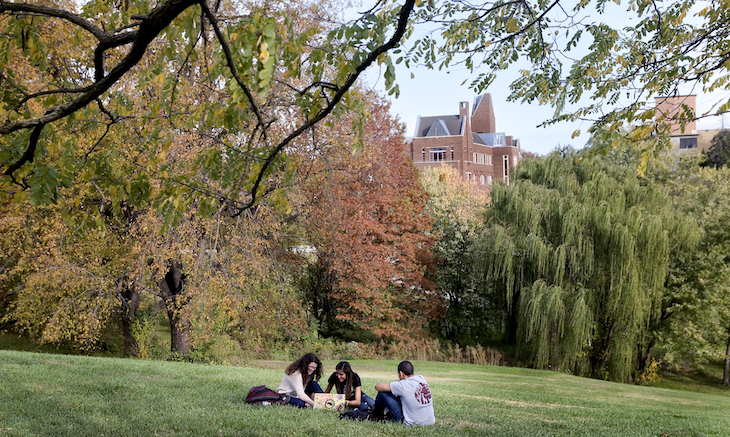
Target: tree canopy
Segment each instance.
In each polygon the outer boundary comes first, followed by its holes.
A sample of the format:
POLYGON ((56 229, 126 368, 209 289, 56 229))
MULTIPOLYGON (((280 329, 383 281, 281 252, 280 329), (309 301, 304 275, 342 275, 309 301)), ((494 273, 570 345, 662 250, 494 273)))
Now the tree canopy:
MULTIPOLYGON (((614 131, 627 121, 633 128, 628 137, 639 140, 655 134, 661 115, 654 112, 653 96, 719 91, 728 87, 727 41, 730 13, 722 4, 678 1, 660 3, 637 0, 622 6, 617 2, 589 1, 567 4, 563 1, 509 2, 379 2, 349 23, 334 26, 339 5, 331 3, 308 9, 308 4, 221 2, 166 0, 153 7, 148 2, 85 2, 81 6, 60 0, 39 3, 1 2, 3 40, 0 46, 0 84, 4 106, 0 115, 0 132, 3 136, 2 162, 4 191, 32 189, 30 197, 37 202, 48 202, 58 196, 57 189, 71 184, 92 158, 110 149, 103 140, 108 131, 128 126, 133 118, 145 125, 166 121, 181 129, 205 134, 225 152, 226 160, 201 159, 202 167, 224 165, 237 174, 246 169, 247 177, 230 179, 229 172, 209 171, 207 184, 179 176, 168 182, 191 195, 225 199, 233 214, 249 207, 273 188, 269 176, 275 172, 286 149, 304 132, 348 101, 348 91, 366 67, 383 64, 387 90, 397 93, 393 63, 445 67, 460 63, 475 74, 470 85, 479 91, 487 89, 496 75, 514 66, 520 70, 511 87, 513 100, 550 105, 556 109, 551 122, 580 119, 590 121, 594 132, 614 131), (218 97, 197 98, 186 110, 173 105, 186 95, 191 79, 218 97), (412 27, 428 22, 433 32, 407 47, 397 48, 412 27), (248 161, 230 152, 234 149, 247 151, 248 161), (145 90, 154 83, 162 86, 156 95, 145 90), (78 133, 83 125, 85 141, 63 132, 78 133), (137 104, 144 96, 156 100, 148 106, 137 104), (282 116, 296 107, 299 119, 282 116), (267 97, 271 90, 279 88, 277 100, 267 97)), ((143 137, 147 153, 164 153, 167 137, 152 129, 143 137)), ((725 99, 704 114, 695 114, 687 108, 678 114, 683 121, 726 112, 730 101, 725 99)), ((138 185, 153 175, 138 172, 138 185)))
MULTIPOLYGON (((0 112, 2 192, 29 197, 36 203, 52 202, 72 183, 82 182, 110 180, 124 188, 105 192, 108 201, 145 201, 151 196, 179 211, 192 199, 200 199, 204 213, 223 208, 233 215, 254 206, 261 197, 276 191, 282 174, 288 173, 286 152, 303 133, 330 114, 355 105, 348 92, 364 70, 375 64, 383 65, 386 89, 397 94, 394 63, 444 68, 459 63, 475 74, 470 85, 478 91, 486 90, 498 73, 516 67, 519 71, 511 86, 513 100, 554 106, 555 114, 547 123, 577 119, 590 121, 592 132, 609 135, 628 123, 630 140, 654 138, 663 115, 655 113, 653 97, 692 92, 711 92, 727 88, 728 9, 716 3, 632 1, 622 7, 617 2, 585 1, 569 5, 560 0, 528 2, 379 2, 346 24, 334 25, 342 6, 332 1, 312 8, 309 4, 167 0, 153 6, 146 2, 87 2, 80 4, 58 0, 41 3, 7 2, 0 2, 2 41, 0 45, 0 87, 4 104, 0 112), (158 160, 166 153, 171 136, 183 132, 211 146, 199 155, 199 172, 170 175, 158 160), (127 133, 138 130, 137 154, 125 156, 108 138, 117 130, 127 133), (135 164, 130 178, 123 185, 105 171, 123 161, 135 164), (415 27, 426 23, 433 32, 405 47, 399 46, 415 27), (146 189, 151 179, 163 182, 167 189, 155 192, 146 189), (135 163, 135 156, 145 156, 145 162, 135 163)), ((728 111, 730 99, 699 115, 686 108, 677 114, 681 122, 728 111)), ((651 151, 651 141, 639 146, 651 151)))
POLYGON ((730 161, 730 131, 726 130, 720 130, 713 138, 709 149, 706 154, 706 160, 703 165, 717 168, 722 167, 727 165, 728 161, 730 161))
POLYGON ((715 168, 698 166, 699 158, 683 158, 680 163, 671 165, 669 172, 649 176, 664 182, 666 189, 670 193, 677 210, 694 218, 702 230, 702 237, 697 251, 679 251, 672 257, 661 314, 654 326, 654 337, 666 351, 665 361, 676 364, 684 360, 703 363, 712 360, 725 359, 724 384, 730 386, 730 355, 727 351, 730 340, 730 266, 730 242, 729 224, 730 218, 730 171, 727 167, 715 168))
POLYGON ((602 159, 585 159, 575 151, 555 152, 545 158, 525 160, 516 170, 513 186, 497 185, 492 192, 493 199, 485 219, 486 225, 475 245, 477 276, 485 278, 482 290, 504 304, 508 335, 531 346, 533 360, 538 365, 599 377, 605 373, 615 380, 629 380, 636 363, 636 347, 648 323, 660 308, 670 251, 685 247, 698 239, 695 224, 674 211, 672 203, 659 187, 643 183, 629 167, 616 166, 602 159))
MULTIPOLYGON (((39 205, 55 201, 74 183, 95 183, 110 204, 156 202, 168 212, 181 212, 194 200, 203 214, 221 209, 234 216, 256 205, 260 198, 275 191, 287 171, 286 148, 296 147, 296 139, 330 114, 355 105, 348 92, 364 70, 375 63, 391 64, 388 54, 404 36, 416 0, 408 0, 402 5, 381 4, 342 27, 331 24, 340 5, 333 3, 312 6, 305 4, 168 0, 157 3, 88 1, 78 6, 72 2, 25 3, 2 1, 0 5, 0 89, 3 105, 0 111, 2 181, 4 193, 28 198, 39 205), (196 153, 197 168, 174 172, 164 161, 172 141, 180 135, 209 146, 196 153), (127 163, 125 182, 119 180, 113 169, 127 163), (113 140, 114 136, 125 138, 124 146, 113 140), (113 181, 108 188, 97 181, 113 181), (158 191, 148 188, 159 183, 158 191)), ((386 68, 386 85, 393 90, 392 67, 386 68)))
POLYGON ((454 167, 443 166, 431 169, 424 169, 421 173, 421 182, 429 195, 427 207, 433 221, 433 233, 437 241, 433 249, 438 262, 436 273, 436 280, 446 305, 446 315, 439 321, 437 333, 447 340, 461 344, 470 344, 483 343, 498 338, 502 330, 501 321, 498 316, 501 309, 477 290, 475 277, 472 273, 474 262, 471 247, 479 231, 484 225, 483 216, 489 202, 489 191, 469 181, 462 179, 454 167))

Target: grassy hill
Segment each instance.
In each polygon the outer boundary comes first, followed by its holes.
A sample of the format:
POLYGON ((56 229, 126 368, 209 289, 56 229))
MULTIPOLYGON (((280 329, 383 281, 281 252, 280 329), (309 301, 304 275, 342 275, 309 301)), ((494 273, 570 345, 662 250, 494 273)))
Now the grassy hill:
MULTIPOLYGON (((0 436, 390 436, 563 436, 727 436, 730 428, 730 396, 614 383, 576 377, 559 373, 515 368, 424 362, 414 362, 417 373, 423 374, 431 385, 438 424, 425 428, 410 429, 394 424, 349 422, 341 420, 333 413, 284 407, 250 407, 243 401, 250 386, 264 384, 275 389, 279 384, 286 362, 261 361, 249 367, 210 366, 185 363, 0 351, 0 436)), ((396 361, 352 361, 353 368, 362 376, 364 391, 374 397, 376 381, 395 379, 396 361)), ((326 376, 333 370, 335 362, 324 363, 326 376)))

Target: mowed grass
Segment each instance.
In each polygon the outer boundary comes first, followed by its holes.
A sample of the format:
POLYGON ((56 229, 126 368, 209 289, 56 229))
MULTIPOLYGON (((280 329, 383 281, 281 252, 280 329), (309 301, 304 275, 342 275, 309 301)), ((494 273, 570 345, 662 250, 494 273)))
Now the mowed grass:
MULTIPOLYGON (((686 436, 730 436, 730 396, 620 384, 575 377, 559 373, 515 368, 424 362, 414 362, 417 373, 423 374, 431 385, 438 424, 425 428, 407 428, 397 424, 341 421, 335 413, 288 407, 253 407, 245 404, 244 398, 251 386, 264 384, 276 390, 287 362, 261 361, 246 367, 212 366, 185 363, 0 351, 0 436, 382 436, 686 436)), ((350 361, 363 380, 364 391, 374 397, 374 383, 395 379, 396 361, 355 361, 350 361)), ((323 385, 337 361, 326 361, 323 385)))

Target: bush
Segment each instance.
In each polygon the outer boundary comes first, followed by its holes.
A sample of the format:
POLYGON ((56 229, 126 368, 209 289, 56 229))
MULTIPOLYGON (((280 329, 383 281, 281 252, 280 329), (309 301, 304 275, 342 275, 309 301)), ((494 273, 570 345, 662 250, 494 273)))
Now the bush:
POLYGON ((230 365, 241 365, 246 363, 247 359, 238 343, 229 336, 224 334, 211 336, 211 340, 200 346, 192 348, 191 352, 186 357, 188 361, 196 363, 230 365))
POLYGON ((140 359, 165 359, 169 353, 169 347, 168 343, 163 342, 158 333, 160 328, 159 317, 151 310, 142 312, 133 320, 131 327, 131 333, 133 338, 137 345, 137 353, 136 357, 140 359))
POLYGON ((649 384, 657 382, 661 380, 659 373, 661 370, 661 363, 655 359, 653 357, 651 361, 636 377, 635 382, 640 385, 645 384, 649 384))

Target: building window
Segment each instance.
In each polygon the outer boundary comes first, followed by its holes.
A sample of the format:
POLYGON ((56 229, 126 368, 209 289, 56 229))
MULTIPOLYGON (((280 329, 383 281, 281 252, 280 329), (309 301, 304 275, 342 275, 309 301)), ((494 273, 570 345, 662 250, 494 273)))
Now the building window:
POLYGON ((422 148, 422 162, 426 162, 426 159, 425 148, 422 148))
POLYGON ((679 145, 680 149, 686 149, 697 148, 697 139, 696 137, 692 137, 690 138, 680 138, 680 143, 679 145))
POLYGON ((454 159, 454 148, 452 145, 451 150, 451 161, 455 160, 454 159))
POLYGON ((445 161, 446 159, 446 149, 444 148, 431 148, 430 151, 430 161, 445 161))
POLYGON ((509 155, 503 155, 503 179, 505 183, 509 184, 509 155))
POLYGON ((487 184, 491 186, 493 182, 493 178, 490 174, 487 178, 487 184))
POLYGON ((486 164, 488 165, 492 165, 492 155, 486 155, 486 164))
POLYGON ((480 183, 481 185, 485 185, 485 177, 486 176, 482 175, 480 177, 480 183))
POLYGON ((472 173, 468 172, 466 174, 466 179, 467 181, 471 181, 471 174, 472 173))

